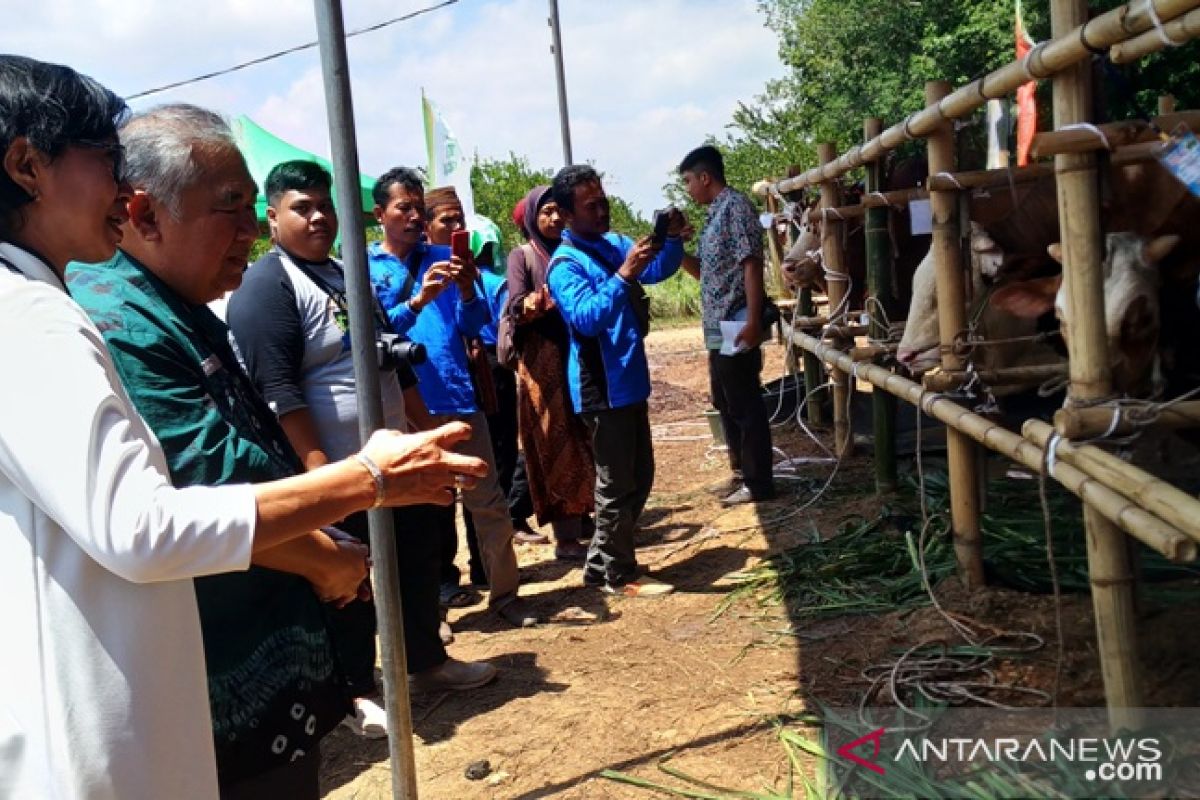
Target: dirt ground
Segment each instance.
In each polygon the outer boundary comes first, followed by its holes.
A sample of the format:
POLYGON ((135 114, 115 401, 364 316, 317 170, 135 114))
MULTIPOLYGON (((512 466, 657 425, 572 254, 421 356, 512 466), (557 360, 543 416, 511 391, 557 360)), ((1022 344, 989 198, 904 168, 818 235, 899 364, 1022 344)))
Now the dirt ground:
MULTIPOLYGON (((805 712, 815 698, 832 705, 854 703, 866 688, 861 669, 920 642, 955 639, 951 628, 934 608, 796 626, 783 605, 739 601, 723 613, 717 613, 739 573, 771 554, 810 539, 815 528, 829 533, 850 512, 872 514, 880 505, 872 494, 869 458, 855 457, 842 465, 835 486, 862 488, 861 497, 819 503, 801 514, 787 515, 828 478, 829 464, 808 465, 780 499, 755 509, 723 510, 705 488, 728 476, 723 453, 715 450, 702 412, 707 408, 707 369, 697 328, 652 332, 649 348, 654 394, 651 404, 657 466, 655 487, 639 535, 639 558, 659 577, 676 585, 677 593, 661 599, 615 599, 581 586, 581 570, 554 561, 552 546, 518 546, 524 593, 550 622, 534 629, 508 630, 479 606, 450 611, 456 639, 448 650, 458 659, 491 661, 502 671, 495 684, 469 693, 413 697, 416 766, 421 797, 429 800, 561 798, 567 800, 653 797, 653 791, 600 777, 605 769, 697 791, 659 768, 660 760, 696 779, 743 791, 785 792, 791 763, 778 738, 776 722, 805 712), (463 775, 469 764, 487 759, 491 774, 473 782, 463 775)), ((1053 598, 992 589, 968 595, 951 579, 937 590, 945 608, 990 630, 1005 631, 1018 622, 1048 642, 1037 653, 996 665, 1004 679, 1051 692, 1058 661, 1053 598)), ((1154 705, 1200 705, 1192 658, 1200 631, 1200 610, 1167 615, 1144 608, 1144 662, 1154 665, 1147 694, 1154 705)), ((368 800, 391 797, 387 742, 365 742, 339 727, 323 744, 322 783, 326 798, 368 800)), ((1059 701, 1066 705, 1103 705, 1103 694, 1088 597, 1067 596, 1060 607, 1065 629, 1059 701)), ((776 444, 792 457, 822 455, 805 434, 790 426, 776 430, 776 444)), ((764 381, 783 375, 783 347, 767 345, 764 381)))

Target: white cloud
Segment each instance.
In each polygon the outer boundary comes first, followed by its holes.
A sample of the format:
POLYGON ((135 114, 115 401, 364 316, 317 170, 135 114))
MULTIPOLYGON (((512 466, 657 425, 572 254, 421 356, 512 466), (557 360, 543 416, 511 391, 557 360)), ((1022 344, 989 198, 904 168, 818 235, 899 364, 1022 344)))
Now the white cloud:
MULTIPOLYGON (((575 161, 593 161, 608 177, 609 188, 646 213, 661 203, 661 189, 681 156, 710 134, 720 134, 736 107, 781 73, 774 36, 764 28, 754 0, 559 0, 575 161)), ((423 164, 424 148, 419 106, 421 87, 437 102, 463 145, 484 157, 502 158, 514 151, 539 167, 556 168, 561 161, 557 99, 545 0, 464 0, 453 7, 349 40, 349 55, 362 170, 376 174, 395 164, 423 164)), ((43 0, 6 20, 8 47, 32 56, 71 64, 119 92, 130 93, 222 68, 317 38, 311 4, 303 0, 215 0, 187 5, 137 0, 43 0)), ((328 155, 328 134, 318 53, 313 49, 137 102, 136 107, 167 101, 197 102, 232 116, 245 112, 269 130, 300 146, 328 155)), ((356 0, 345 5, 347 31, 432 4, 433 0, 356 0)))

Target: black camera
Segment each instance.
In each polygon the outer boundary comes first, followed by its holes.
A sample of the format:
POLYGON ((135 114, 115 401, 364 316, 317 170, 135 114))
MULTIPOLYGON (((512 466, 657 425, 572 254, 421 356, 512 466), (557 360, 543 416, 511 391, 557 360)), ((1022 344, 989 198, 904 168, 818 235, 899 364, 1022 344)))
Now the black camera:
POLYGON ((427 359, 427 350, 423 344, 404 339, 398 334, 381 332, 376 335, 376 349, 378 365, 381 370, 396 370, 403 364, 414 366, 425 363, 427 359))

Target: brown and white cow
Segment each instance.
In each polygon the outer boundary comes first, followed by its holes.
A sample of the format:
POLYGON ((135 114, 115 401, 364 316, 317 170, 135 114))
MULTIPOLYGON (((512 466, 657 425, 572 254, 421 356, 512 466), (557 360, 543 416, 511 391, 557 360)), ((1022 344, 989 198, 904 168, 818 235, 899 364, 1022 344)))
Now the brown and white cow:
MULTIPOLYGON (((977 335, 989 340, 1020 339, 1033 336, 1037 331, 1036 316, 1017 315, 988 301, 987 287, 1002 279, 1007 267, 1005 253, 981 225, 972 222, 968 263, 969 291, 973 301, 969 306, 968 315, 975 325, 977 335)), ((940 363, 940 344, 937 308, 936 271, 931 249, 913 275, 913 291, 904 333, 897 351, 897 359, 914 374, 919 375, 940 363)), ((979 349, 974 362, 979 369, 1048 364, 1062 359, 1049 345, 1025 341, 979 349)))
MULTIPOLYGON (((1168 234, 1150 239, 1128 231, 1106 235, 1106 250, 1102 266, 1104 281, 1104 310, 1109 362, 1114 389, 1139 397, 1162 389, 1158 360, 1160 321, 1160 264, 1179 244, 1181 236, 1168 234)), ((1053 309, 1059 320, 1062 336, 1070 352, 1072 322, 1063 285, 1063 275, 1014 283, 997 290, 991 299, 993 305, 1021 318, 1033 319, 1053 309)), ((1049 247, 1050 256, 1061 263, 1063 254, 1059 244, 1049 247)))

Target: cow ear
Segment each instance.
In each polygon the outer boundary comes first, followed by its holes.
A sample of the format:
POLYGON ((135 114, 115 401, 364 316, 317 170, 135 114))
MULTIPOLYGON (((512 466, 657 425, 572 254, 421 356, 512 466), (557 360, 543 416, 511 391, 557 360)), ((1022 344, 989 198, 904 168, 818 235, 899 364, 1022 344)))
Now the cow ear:
POLYGON ((1056 261, 1061 264, 1063 263, 1063 252, 1061 243, 1056 242, 1049 245, 1047 249, 1049 255, 1056 261))
POLYGON ((1158 263, 1171 253, 1181 240, 1181 236, 1172 234, 1158 237, 1146 243, 1143 249, 1143 257, 1146 264, 1150 265, 1158 263))
POLYGON ((1021 318, 1036 318, 1052 310, 1062 281, 1062 275, 1011 283, 993 291, 989 301, 992 306, 1021 318))

